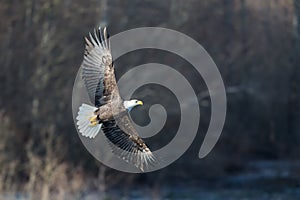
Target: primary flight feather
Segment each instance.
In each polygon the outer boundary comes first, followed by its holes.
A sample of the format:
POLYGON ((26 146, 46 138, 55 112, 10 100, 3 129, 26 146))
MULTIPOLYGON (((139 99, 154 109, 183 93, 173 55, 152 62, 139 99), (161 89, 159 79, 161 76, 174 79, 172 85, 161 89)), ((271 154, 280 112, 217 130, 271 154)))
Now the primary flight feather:
POLYGON ((128 113, 134 106, 143 105, 143 101, 135 100, 124 101, 120 96, 117 84, 116 82, 109 41, 106 28, 103 29, 99 28, 87 37, 85 39, 86 44, 84 58, 83 62, 81 66, 82 70, 82 76, 89 95, 89 97, 93 105, 82 104, 79 108, 77 119, 77 123, 79 131, 82 135, 93 139, 99 132, 101 128, 102 130, 108 140, 113 152, 122 159, 134 165, 143 171, 148 167, 155 164, 156 159, 151 151, 138 134, 133 125, 128 113))

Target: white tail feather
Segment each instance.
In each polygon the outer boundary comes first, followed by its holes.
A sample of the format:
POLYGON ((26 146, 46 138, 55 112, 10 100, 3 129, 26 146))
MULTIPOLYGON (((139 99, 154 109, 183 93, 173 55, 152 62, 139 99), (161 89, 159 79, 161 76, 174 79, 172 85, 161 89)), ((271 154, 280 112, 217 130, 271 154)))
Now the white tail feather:
POLYGON ((86 137, 93 138, 97 135, 101 128, 102 124, 92 125, 90 122, 90 118, 95 116, 94 112, 98 109, 97 108, 86 104, 82 104, 79 108, 78 114, 76 118, 77 120, 77 124, 79 131, 82 135, 86 137))

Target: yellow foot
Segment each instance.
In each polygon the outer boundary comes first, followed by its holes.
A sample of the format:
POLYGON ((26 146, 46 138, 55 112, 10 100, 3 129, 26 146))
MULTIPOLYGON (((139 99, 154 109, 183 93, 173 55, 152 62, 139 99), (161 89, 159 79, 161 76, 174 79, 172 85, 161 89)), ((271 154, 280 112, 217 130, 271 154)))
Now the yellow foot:
POLYGON ((90 118, 90 120, 91 126, 95 126, 99 123, 98 122, 97 116, 94 116, 90 118))

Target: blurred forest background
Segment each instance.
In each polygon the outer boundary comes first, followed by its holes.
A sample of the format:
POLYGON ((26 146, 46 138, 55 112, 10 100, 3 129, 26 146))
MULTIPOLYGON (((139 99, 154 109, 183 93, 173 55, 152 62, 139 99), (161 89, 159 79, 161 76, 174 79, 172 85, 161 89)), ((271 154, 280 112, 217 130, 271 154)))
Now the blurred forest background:
MULTIPOLYGON (((190 0, 141 1, 101 0, 0 0, 0 61, 1 65, 0 82, 0 188, 1 194, 20 192, 30 199, 80 199, 90 191, 97 192, 97 200, 106 197, 119 199, 113 195, 129 196, 141 186, 150 198, 162 198, 167 195, 172 196, 179 186, 168 186, 177 182, 192 188, 218 187, 244 187, 248 189, 258 189, 260 184, 271 186, 276 193, 284 188, 300 188, 300 164, 298 163, 300 151, 300 67, 300 2, 296 0, 206 0, 202 1, 190 0), (199 42, 210 54, 218 66, 227 89, 228 107, 226 122, 221 138, 211 153, 204 159, 197 158, 200 145, 205 131, 200 130, 194 143, 184 156, 167 168, 147 174, 127 174, 105 167, 90 155, 80 141, 73 123, 71 105, 72 89, 76 74, 83 58, 84 36, 99 25, 107 25, 111 35, 132 28, 147 26, 158 26, 177 30, 186 34, 199 42), (170 187, 169 192, 164 192, 163 187, 170 187), (247 183, 254 178, 257 182, 247 183)), ((143 61, 143 53, 138 59, 131 56, 120 61, 122 65, 133 66, 143 61)), ((209 108, 201 109, 202 129, 206 130, 210 115, 209 108)), ((168 65, 179 65, 178 60, 168 59, 168 65)), ((164 54, 159 57, 165 59, 164 54)))

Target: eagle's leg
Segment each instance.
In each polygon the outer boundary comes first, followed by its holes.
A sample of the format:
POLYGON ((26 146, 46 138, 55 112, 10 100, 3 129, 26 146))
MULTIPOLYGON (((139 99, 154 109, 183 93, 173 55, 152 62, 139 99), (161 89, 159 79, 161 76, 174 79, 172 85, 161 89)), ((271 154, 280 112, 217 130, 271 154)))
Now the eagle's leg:
POLYGON ((89 120, 91 124, 91 126, 95 126, 99 123, 98 120, 98 116, 96 115, 92 117, 89 119, 89 120))

